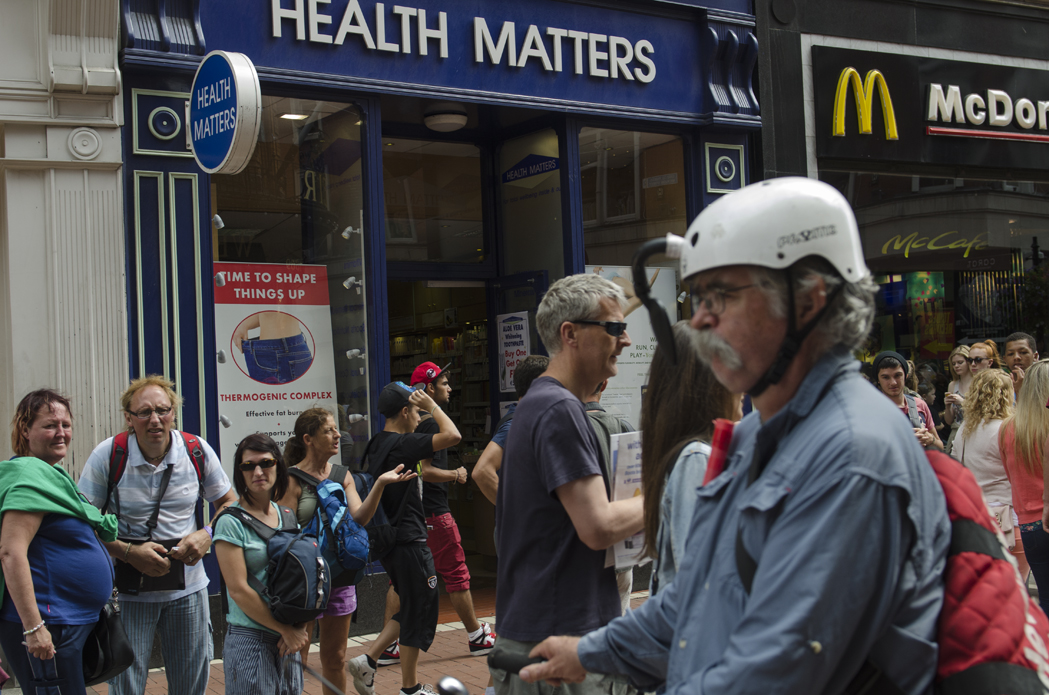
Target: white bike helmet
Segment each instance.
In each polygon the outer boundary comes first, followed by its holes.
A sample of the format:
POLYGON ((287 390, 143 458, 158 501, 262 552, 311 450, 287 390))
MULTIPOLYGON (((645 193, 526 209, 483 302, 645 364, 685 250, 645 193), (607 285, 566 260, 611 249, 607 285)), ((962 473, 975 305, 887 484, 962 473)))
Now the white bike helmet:
MULTIPOLYGON (((727 195, 708 206, 689 227, 684 238, 671 235, 644 245, 635 259, 635 290, 638 286, 639 269, 648 256, 658 252, 681 260, 681 275, 684 280, 704 271, 733 265, 751 265, 786 271, 798 261, 811 256, 823 258, 850 284, 868 276, 856 219, 847 200, 832 186, 813 179, 798 177, 786 177, 755 183, 727 195)), ((803 327, 795 326, 793 283, 787 281, 788 331, 775 359, 764 375, 747 391, 754 397, 781 379, 809 333, 813 330, 845 285, 840 285, 829 295, 823 309, 803 327)), ((657 328, 669 337, 669 329, 653 318, 657 337, 662 344, 668 341, 657 328)), ((659 303, 646 301, 650 314, 659 303)))
POLYGON ((681 263, 682 279, 715 268, 733 265, 754 265, 777 269, 786 269, 803 258, 814 255, 826 259, 847 282, 855 282, 868 274, 855 217, 847 200, 833 187, 817 180, 800 177, 786 177, 755 183, 727 195, 708 206, 689 227, 685 235, 681 263))

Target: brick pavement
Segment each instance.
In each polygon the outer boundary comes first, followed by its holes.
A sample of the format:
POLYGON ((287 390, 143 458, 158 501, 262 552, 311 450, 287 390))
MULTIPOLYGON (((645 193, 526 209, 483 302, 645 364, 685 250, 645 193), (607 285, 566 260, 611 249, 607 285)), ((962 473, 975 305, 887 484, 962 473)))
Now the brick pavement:
MULTIPOLYGON (((462 681, 471 695, 483 695, 489 677, 485 658, 470 656, 466 634, 461 622, 442 622, 438 627, 434 642, 429 651, 420 655, 418 670, 420 682, 435 685, 443 676, 452 676, 462 681)), ((397 695, 400 687, 400 666, 380 667, 376 677, 376 695, 397 695)), ((167 695, 166 677, 163 669, 154 669, 149 674, 145 695, 167 695)), ((494 612, 489 606, 494 607, 494 591, 490 598, 480 591, 475 600, 478 618, 496 627, 495 617, 486 613, 494 612)), ((211 675, 207 695, 224 695, 224 676, 221 660, 215 660, 211 666, 211 675)), ((349 638, 347 659, 361 654, 376 635, 372 634, 349 638)), ((320 682, 306 673, 303 694, 308 695, 323 695, 320 682)), ((647 590, 632 594, 632 606, 636 608, 647 598, 647 590)), ((89 695, 109 695, 105 684, 86 689, 89 695)), ((311 649, 310 666, 319 667, 318 648, 315 643, 311 649)), ((455 616, 442 599, 441 620, 455 616)), ((348 678, 349 695, 357 695, 352 685, 352 678, 348 678)))

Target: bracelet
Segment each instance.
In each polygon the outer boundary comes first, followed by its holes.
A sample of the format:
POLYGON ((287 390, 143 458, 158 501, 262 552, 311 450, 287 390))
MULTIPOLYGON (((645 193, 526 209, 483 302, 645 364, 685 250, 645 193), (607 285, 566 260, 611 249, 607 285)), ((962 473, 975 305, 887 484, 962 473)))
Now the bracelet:
POLYGON ((436 404, 432 410, 431 408, 430 415, 432 416, 435 411, 441 407, 437 405, 436 404))
POLYGON ((122 561, 126 562, 130 552, 132 545, 133 544, 129 541, 122 561))
POLYGON ((36 632, 41 628, 45 626, 45 622, 43 620, 37 625, 29 630, 23 631, 23 635, 26 636, 30 635, 36 632))
POLYGON ((203 530, 205 530, 211 539, 213 540, 213 529, 211 525, 206 525, 203 530))

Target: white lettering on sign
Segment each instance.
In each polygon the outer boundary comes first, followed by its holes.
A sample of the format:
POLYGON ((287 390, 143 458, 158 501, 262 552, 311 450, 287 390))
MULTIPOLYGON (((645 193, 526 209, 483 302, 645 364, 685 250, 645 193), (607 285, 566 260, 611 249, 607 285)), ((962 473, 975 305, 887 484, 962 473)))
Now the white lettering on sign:
POLYGON ((956 85, 948 85, 945 92, 943 84, 930 84, 926 117, 928 121, 967 123, 973 125, 988 125, 1001 128, 1011 125, 1014 119, 1022 129, 1032 129, 1037 125, 1038 129, 1045 130, 1049 129, 1047 114, 1049 114, 1049 101, 1041 101, 1035 102, 1027 98, 1013 99, 1005 90, 991 89, 986 90, 986 99, 982 94, 972 93, 962 98, 961 89, 956 85))
POLYGON ((225 132, 234 128, 236 124, 236 107, 230 108, 193 121, 193 139, 198 142, 210 136, 225 132))
MULTIPOLYGON (((532 61, 539 63, 545 72, 563 73, 566 53, 570 53, 575 75, 651 83, 656 75, 653 44, 645 39, 633 41, 624 37, 551 27, 543 29, 533 23, 520 33, 513 21, 502 22, 496 38, 484 17, 473 17, 473 40, 474 62, 520 68, 532 61)), ((449 36, 447 12, 437 12, 436 27, 431 25, 425 9, 392 4, 388 11, 385 2, 374 3, 374 18, 369 21, 358 0, 348 0, 336 30, 333 16, 326 11, 332 0, 271 0, 272 37, 282 39, 284 22, 294 22, 295 40, 342 46, 349 39, 357 38, 367 50, 426 56, 430 54, 431 42, 438 42, 440 58, 449 58, 449 36)))
POLYGON ((551 39, 549 52, 537 25, 530 25, 518 51, 516 40, 516 24, 506 20, 500 29, 498 39, 494 38, 486 20, 481 17, 474 17, 474 59, 476 63, 488 62, 494 65, 502 64, 505 52, 508 66, 523 68, 530 58, 538 59, 546 72, 562 72, 565 48, 561 40, 568 37, 573 55, 575 74, 601 78, 623 79, 648 83, 655 79, 656 67, 650 56, 655 52, 651 42, 643 39, 634 43, 623 37, 549 27, 544 34, 551 39), (635 62, 643 67, 630 67, 635 62))
POLYGON ((225 78, 209 85, 204 85, 197 89, 196 93, 197 109, 204 108, 216 102, 229 98, 231 95, 231 78, 225 78))

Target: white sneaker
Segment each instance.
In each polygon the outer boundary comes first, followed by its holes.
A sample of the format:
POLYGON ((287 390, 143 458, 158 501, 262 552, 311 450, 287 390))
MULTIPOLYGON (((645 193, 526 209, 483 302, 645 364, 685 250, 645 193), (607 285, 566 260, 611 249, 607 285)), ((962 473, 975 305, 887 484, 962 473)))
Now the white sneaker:
MULTIPOLYGON (((434 689, 432 685, 428 684, 424 684, 414 695, 440 695, 434 689)), ((400 691, 400 695, 410 695, 402 688, 400 691)))
POLYGON ((352 676, 354 685, 359 695, 375 695, 374 682, 376 670, 369 666, 366 653, 360 655, 347 661, 347 669, 352 676))

